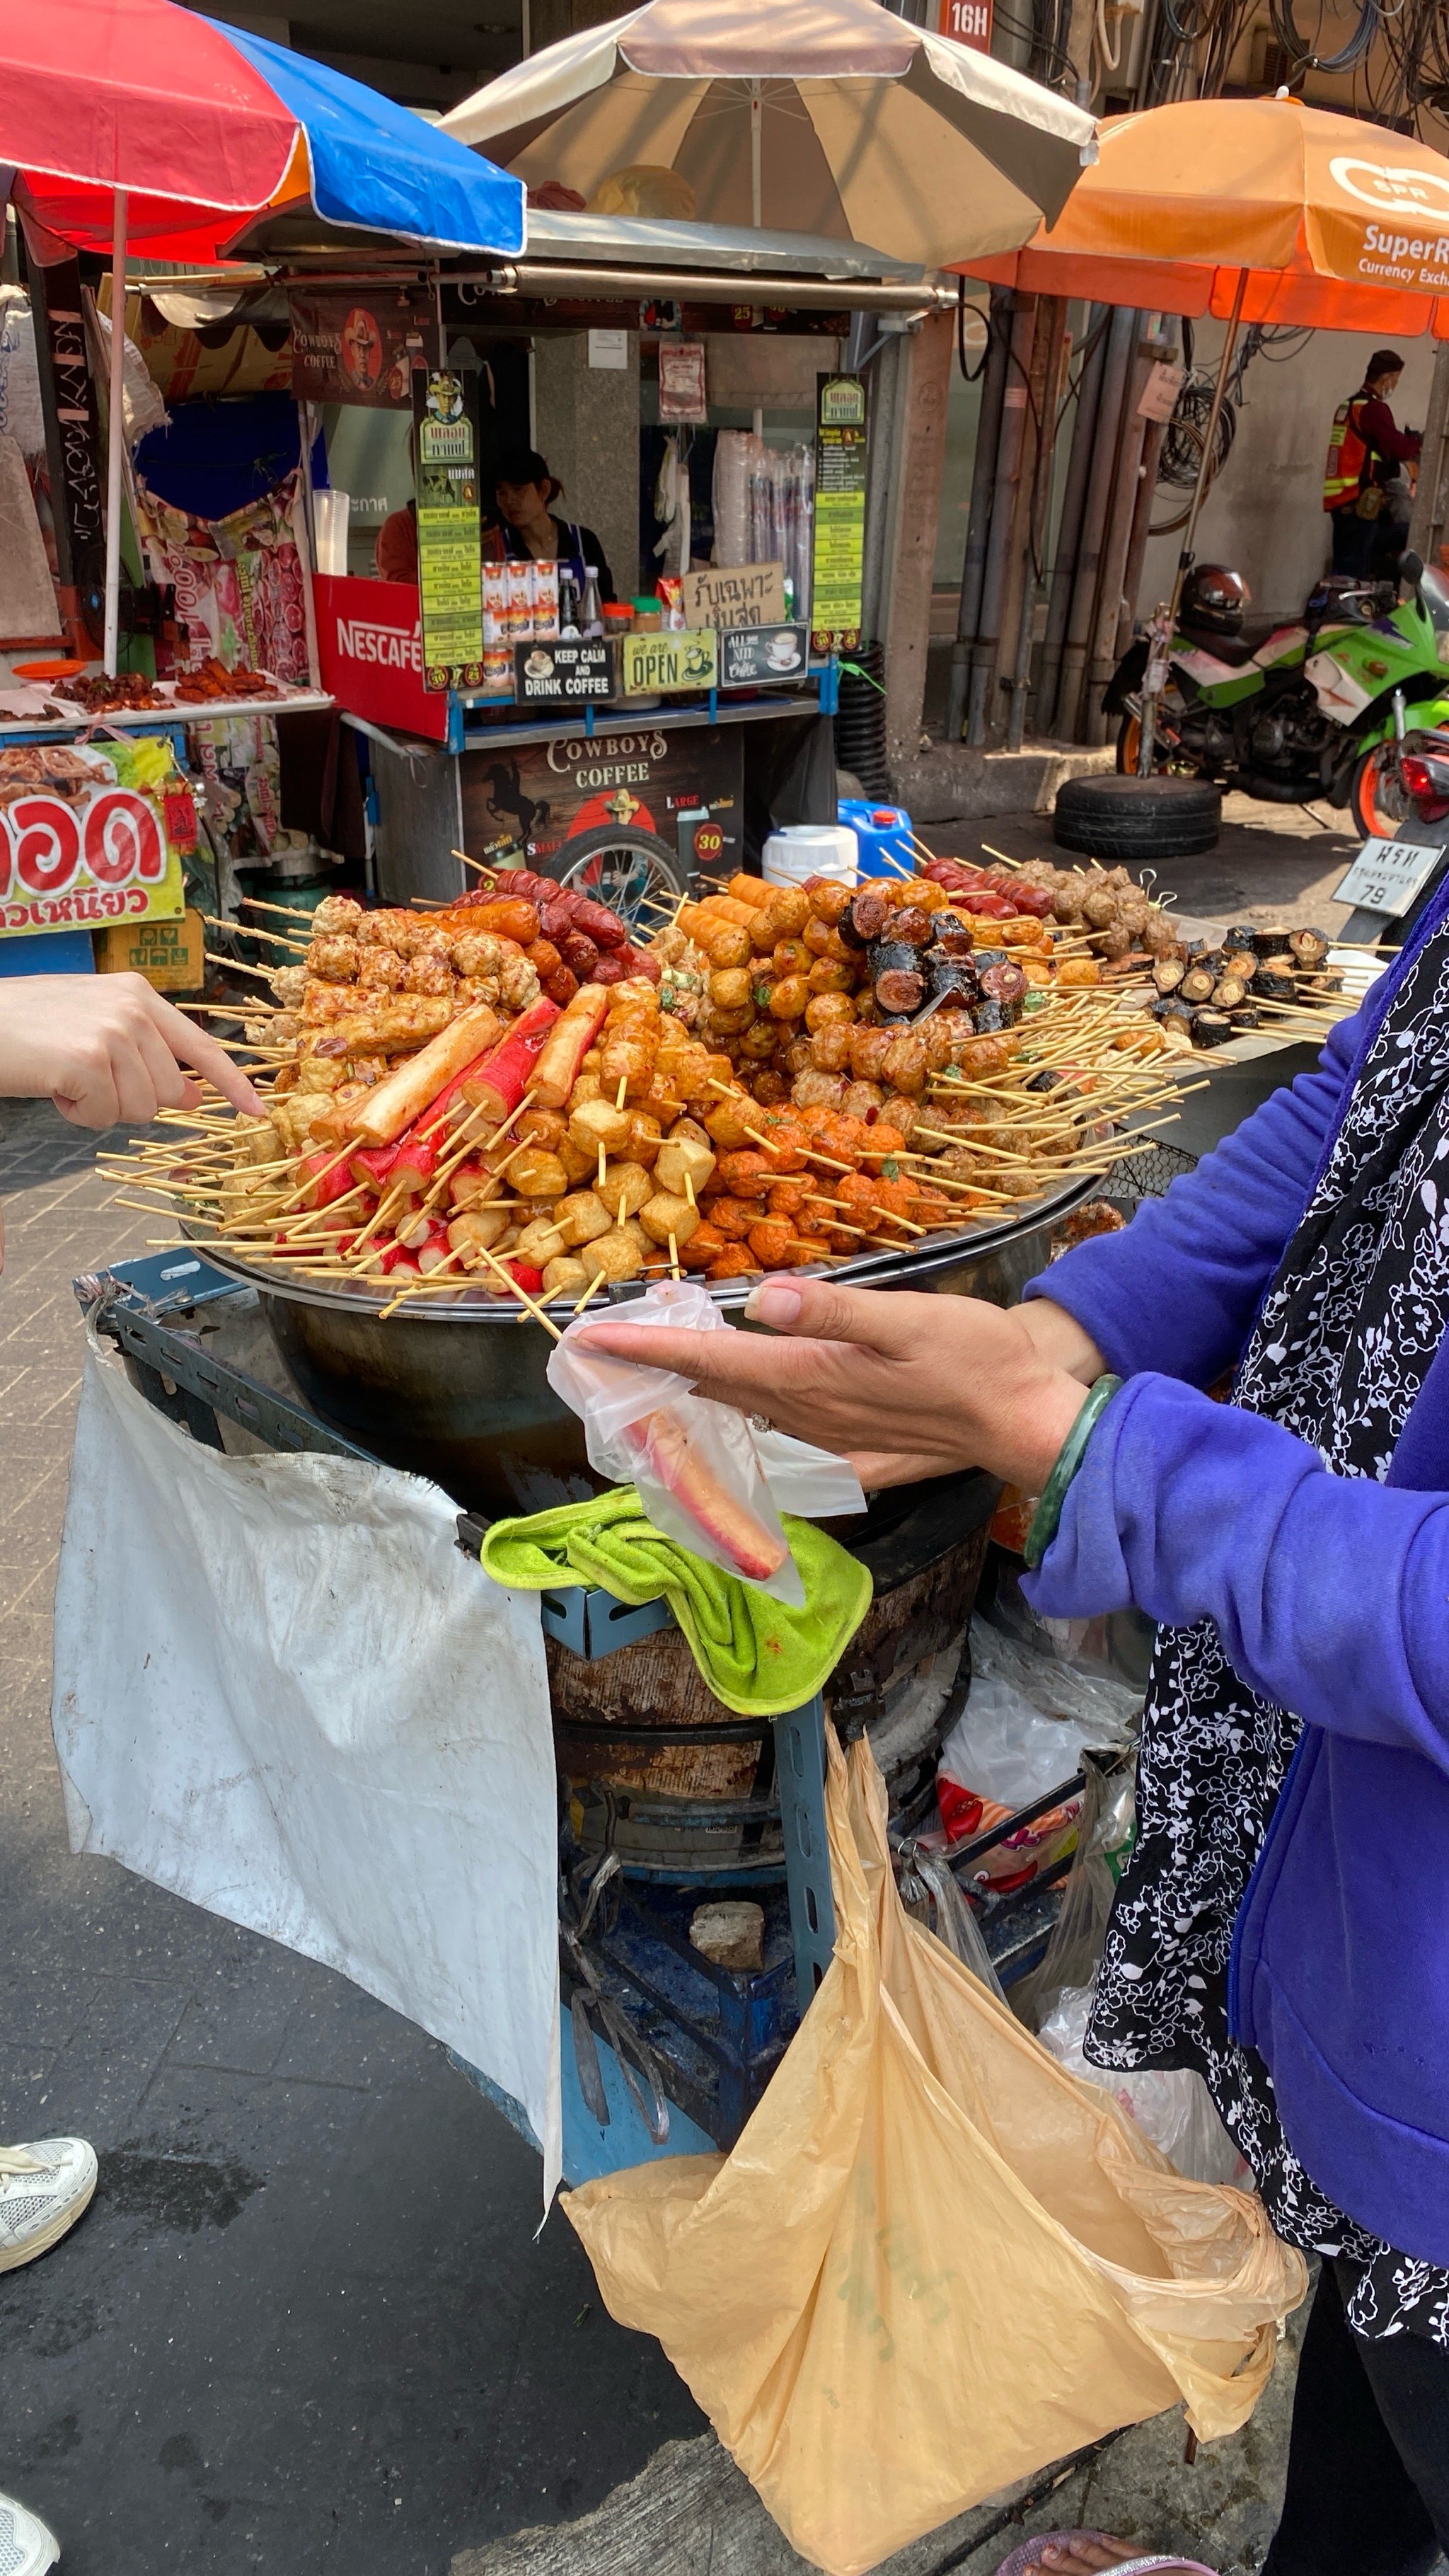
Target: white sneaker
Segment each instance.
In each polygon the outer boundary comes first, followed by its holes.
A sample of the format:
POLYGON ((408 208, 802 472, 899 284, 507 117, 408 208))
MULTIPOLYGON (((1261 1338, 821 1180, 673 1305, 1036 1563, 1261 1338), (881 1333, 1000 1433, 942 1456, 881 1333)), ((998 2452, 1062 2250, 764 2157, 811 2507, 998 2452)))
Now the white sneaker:
POLYGON ((0 2494, 0 2576, 46 2576, 46 2572, 56 2566, 60 2556, 60 2545, 48 2527, 15 2500, 0 2494))
MULTIPOLYGON (((80 2218, 95 2191, 98 2168, 94 2150, 81 2138, 56 2138, 24 2146, 0 2147, 0 2273, 20 2267, 47 2251, 80 2218)), ((9 2576, 3 2546, 3 2510, 0 2506, 0 2576, 9 2576)), ((29 2570, 30 2561, 21 2559, 17 2564, 29 2570)))

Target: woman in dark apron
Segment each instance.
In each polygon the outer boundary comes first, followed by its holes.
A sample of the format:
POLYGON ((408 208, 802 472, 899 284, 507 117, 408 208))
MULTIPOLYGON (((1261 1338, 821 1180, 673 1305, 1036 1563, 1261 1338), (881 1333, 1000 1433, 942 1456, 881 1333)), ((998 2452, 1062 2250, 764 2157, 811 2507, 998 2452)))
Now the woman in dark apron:
POLYGON ((563 495, 563 485, 551 474, 545 459, 536 451, 524 450, 503 457, 494 488, 504 557, 513 560, 556 560, 571 570, 581 600, 589 570, 595 574, 600 602, 615 599, 613 578, 597 534, 584 524, 558 516, 551 505, 563 495))

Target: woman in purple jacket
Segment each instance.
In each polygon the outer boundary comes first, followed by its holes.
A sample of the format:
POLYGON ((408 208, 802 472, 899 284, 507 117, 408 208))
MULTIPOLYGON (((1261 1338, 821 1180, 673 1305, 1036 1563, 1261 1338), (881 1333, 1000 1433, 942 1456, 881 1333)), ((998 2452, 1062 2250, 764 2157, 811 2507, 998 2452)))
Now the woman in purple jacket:
MULTIPOLYGON (((1317 1071, 1276 1096, 1122 1233, 1086 1243, 1031 1284, 1019 1309, 772 1279, 748 1309, 782 1336, 648 1334, 622 1323, 593 1328, 599 1346, 693 1373, 703 1390, 853 1457, 868 1486, 983 1466, 1041 1497, 1028 1591, 1043 1614, 1079 1617, 1135 1604, 1160 1624, 1141 1739, 1138 1841, 1110 1922, 1087 2053, 1105 2068, 1196 2068, 1204 2075, 1282 2236, 1324 2259, 1300 2365, 1283 2516, 1263 2576, 1425 2576, 1449 2547, 1449 1348, 1449 894, 1445 894, 1356 1019, 1336 1030, 1317 1071), (1237 1364, 1231 1405, 1201 1392, 1237 1364)), ((1070 2576, 1134 2559, 1124 2543, 1034 2546, 1021 2564, 1070 2576)))

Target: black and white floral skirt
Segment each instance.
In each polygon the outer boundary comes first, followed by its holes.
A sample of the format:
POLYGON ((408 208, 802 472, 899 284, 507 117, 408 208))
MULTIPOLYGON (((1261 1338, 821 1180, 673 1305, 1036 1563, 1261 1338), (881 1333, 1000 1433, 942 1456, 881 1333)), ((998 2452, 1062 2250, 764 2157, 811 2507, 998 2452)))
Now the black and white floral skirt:
MULTIPOLYGON (((1195 2067, 1256 2179, 1274 2228, 1300 2249, 1345 2257, 1363 2269, 1347 2315, 1354 2330, 1369 2339, 1413 2331, 1449 2347, 1449 2272, 1396 2251, 1345 2217, 1317 2188, 1286 2140, 1265 2063, 1228 2035, 1227 1972, 1233 1926, 1298 1737, 1298 1720, 1249 1689, 1229 1663, 1212 1620, 1160 1634, 1149 1681, 1138 1775, 1138 1836, 1110 1920, 1086 2054, 1107 2069, 1195 2067)), ((1449 1317, 1449 925, 1435 933, 1412 966, 1363 1064, 1339 1133, 1259 1318, 1234 1384, 1233 1403, 1282 1423, 1318 1448, 1330 1472, 1382 1480, 1449 1317)))

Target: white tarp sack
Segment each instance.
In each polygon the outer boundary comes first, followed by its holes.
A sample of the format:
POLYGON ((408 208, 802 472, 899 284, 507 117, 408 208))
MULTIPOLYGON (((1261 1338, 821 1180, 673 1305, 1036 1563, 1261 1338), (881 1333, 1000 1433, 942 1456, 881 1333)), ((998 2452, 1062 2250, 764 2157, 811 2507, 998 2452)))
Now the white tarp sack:
POLYGON ((231 1458, 194 1443, 131 1388, 121 1363, 92 1342, 84 1375, 56 1596, 54 1726, 73 1850, 105 1854, 195 1903, 340 1971, 473 2063, 523 2107, 544 2150, 545 2207, 560 2176, 556 1769, 537 1596, 497 1587, 457 1550, 455 1505, 431 1483, 397 1471, 319 1455, 231 1458))

